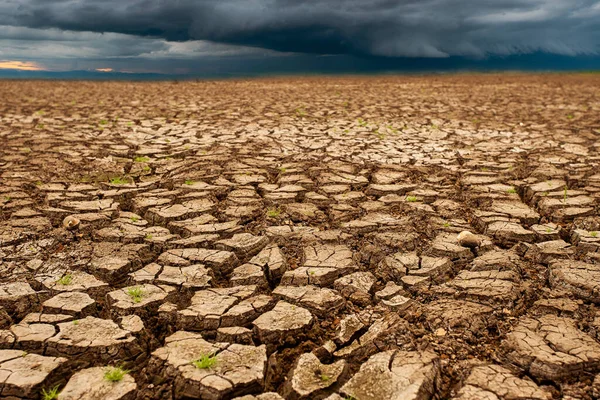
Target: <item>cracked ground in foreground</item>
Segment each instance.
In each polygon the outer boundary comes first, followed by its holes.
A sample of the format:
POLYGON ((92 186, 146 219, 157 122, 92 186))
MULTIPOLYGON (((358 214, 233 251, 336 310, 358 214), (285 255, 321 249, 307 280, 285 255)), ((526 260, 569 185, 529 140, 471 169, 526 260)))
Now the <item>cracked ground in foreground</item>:
POLYGON ((349 399, 362 400, 463 399, 593 399, 600 395, 600 77, 593 75, 505 75, 363 78, 295 78, 241 81, 158 83, 0 81, 0 399, 36 399, 56 387, 59 399, 349 399), (463 230, 475 233, 476 248, 462 246, 456 235, 463 230), (116 381, 106 379, 113 366, 127 373, 116 381))

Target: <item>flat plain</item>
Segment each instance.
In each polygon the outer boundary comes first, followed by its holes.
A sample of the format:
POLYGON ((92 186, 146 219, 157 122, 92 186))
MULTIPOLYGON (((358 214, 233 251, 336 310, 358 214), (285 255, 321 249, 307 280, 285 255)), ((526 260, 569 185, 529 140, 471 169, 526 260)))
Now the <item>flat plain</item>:
POLYGON ((600 97, 600 76, 593 74, 462 74, 421 76, 323 77, 183 82, 0 81, 0 399, 256 399, 401 400, 450 399, 592 399, 600 396, 600 97), (473 233, 459 240, 461 231, 473 233))

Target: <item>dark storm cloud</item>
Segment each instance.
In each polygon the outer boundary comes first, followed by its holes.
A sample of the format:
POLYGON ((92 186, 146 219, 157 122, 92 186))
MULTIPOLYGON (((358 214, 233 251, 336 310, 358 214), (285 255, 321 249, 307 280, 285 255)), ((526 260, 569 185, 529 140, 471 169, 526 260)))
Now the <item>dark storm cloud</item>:
POLYGON ((7 0, 0 3, 0 25, 22 26, 39 29, 52 28, 75 31, 109 32, 166 39, 172 41, 207 40, 212 42, 256 47, 286 52, 301 52, 321 54, 363 54, 394 57, 433 57, 462 56, 481 57, 491 54, 519 54, 539 51, 567 55, 600 53, 600 1, 590 0, 283 0, 7 0))

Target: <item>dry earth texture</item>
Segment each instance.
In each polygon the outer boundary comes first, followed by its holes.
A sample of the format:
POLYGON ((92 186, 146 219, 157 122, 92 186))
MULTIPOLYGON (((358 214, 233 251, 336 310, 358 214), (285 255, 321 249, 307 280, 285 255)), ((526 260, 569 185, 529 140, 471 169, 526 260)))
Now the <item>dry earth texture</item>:
POLYGON ((357 78, 311 78, 182 83, 0 82, 0 399, 293 399, 417 400, 434 399, 593 399, 600 392, 600 76, 552 74, 357 78), (456 239, 462 230, 475 234, 467 242, 456 239))

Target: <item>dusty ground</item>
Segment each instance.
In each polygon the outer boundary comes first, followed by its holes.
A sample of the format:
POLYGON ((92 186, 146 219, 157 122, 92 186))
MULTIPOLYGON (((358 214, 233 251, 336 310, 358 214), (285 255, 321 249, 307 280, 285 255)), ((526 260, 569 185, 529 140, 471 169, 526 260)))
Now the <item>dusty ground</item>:
POLYGON ((36 399, 58 385, 59 399, 169 399, 174 398, 241 399, 592 399, 600 388, 600 233, 600 76, 558 74, 410 77, 289 79, 184 83, 0 82, 0 398, 36 399), (471 247, 460 246, 456 235, 465 229, 477 234, 471 247), (106 375, 109 366, 120 366, 129 373, 111 382, 106 375))

